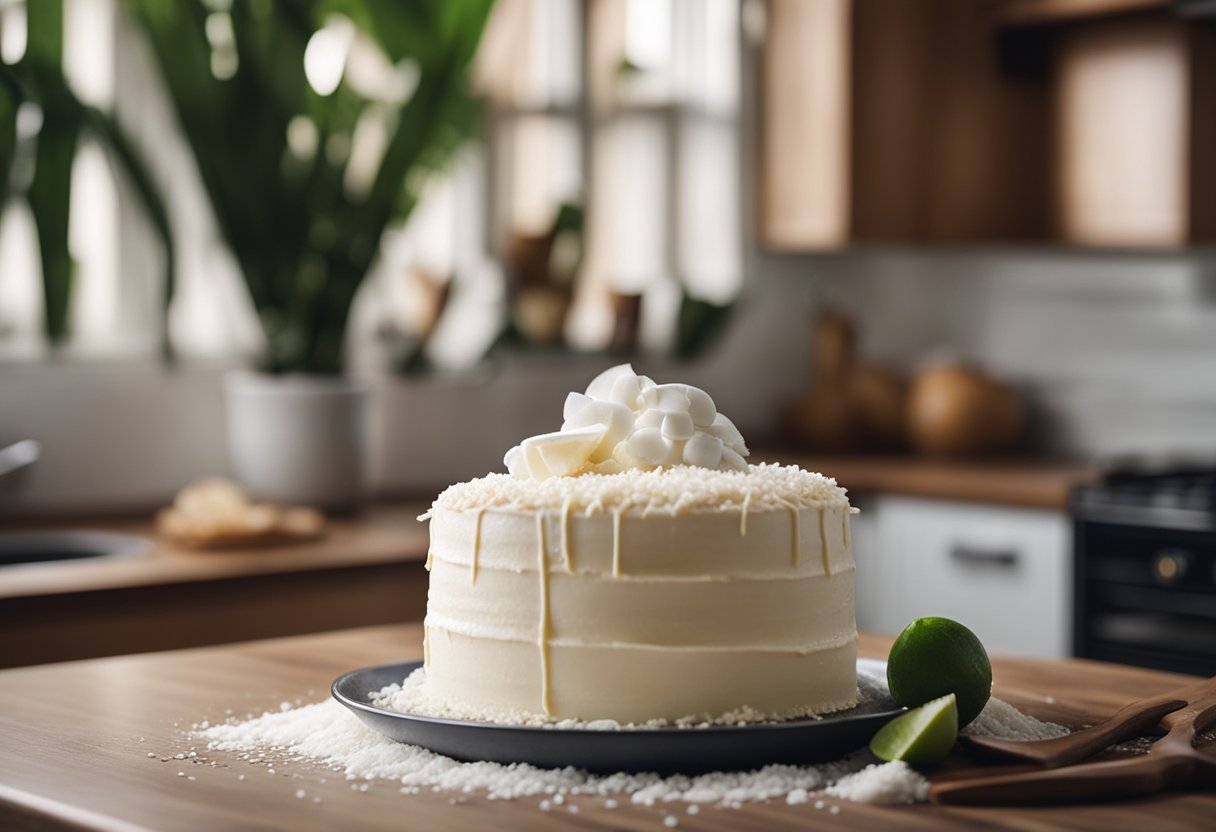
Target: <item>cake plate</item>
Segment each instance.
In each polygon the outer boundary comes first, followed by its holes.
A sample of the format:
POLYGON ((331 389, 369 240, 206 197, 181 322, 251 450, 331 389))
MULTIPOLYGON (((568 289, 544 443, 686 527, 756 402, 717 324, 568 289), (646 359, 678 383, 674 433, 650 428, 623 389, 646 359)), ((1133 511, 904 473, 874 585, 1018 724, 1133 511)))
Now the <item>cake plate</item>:
POLYGON ((374 730, 394 740, 416 745, 458 760, 529 764, 545 768, 575 767, 595 772, 629 772, 690 773, 751 770, 771 764, 807 764, 835 760, 867 744, 876 730, 903 710, 890 699, 886 685, 886 662, 864 659, 858 660, 859 705, 818 719, 801 719, 734 726, 724 725, 688 728, 644 728, 613 730, 577 729, 513 725, 430 717, 387 710, 373 703, 371 694, 407 678, 422 662, 391 664, 356 670, 337 679, 331 687, 332 695, 374 730))

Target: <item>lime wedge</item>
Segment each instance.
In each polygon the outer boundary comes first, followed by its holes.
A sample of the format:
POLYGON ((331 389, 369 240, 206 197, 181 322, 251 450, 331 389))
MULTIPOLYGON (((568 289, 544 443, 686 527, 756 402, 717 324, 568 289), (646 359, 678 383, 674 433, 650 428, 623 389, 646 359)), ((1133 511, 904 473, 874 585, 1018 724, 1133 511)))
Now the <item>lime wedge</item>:
POLYGON ((926 765, 938 762, 947 756, 955 743, 958 733, 958 716, 955 694, 949 694, 899 716, 882 727, 870 742, 870 749, 879 758, 888 761, 902 760, 912 765, 926 765))

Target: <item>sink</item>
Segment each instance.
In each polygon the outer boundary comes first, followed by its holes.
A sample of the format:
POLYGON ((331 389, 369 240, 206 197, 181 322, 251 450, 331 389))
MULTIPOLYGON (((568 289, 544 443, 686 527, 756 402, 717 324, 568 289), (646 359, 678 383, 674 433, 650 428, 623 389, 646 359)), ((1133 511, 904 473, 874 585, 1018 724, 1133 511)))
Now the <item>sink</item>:
POLYGON ((12 532, 0 533, 0 567, 40 563, 125 558, 146 555, 151 549, 151 541, 138 537, 94 530, 48 530, 46 531, 12 532))

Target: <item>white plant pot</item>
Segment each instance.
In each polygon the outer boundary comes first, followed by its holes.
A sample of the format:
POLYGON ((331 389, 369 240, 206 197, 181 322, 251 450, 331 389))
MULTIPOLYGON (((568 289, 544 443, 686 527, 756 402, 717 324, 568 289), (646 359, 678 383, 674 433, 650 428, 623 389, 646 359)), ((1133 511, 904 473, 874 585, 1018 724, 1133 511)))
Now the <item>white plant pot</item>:
POLYGON ((275 376, 239 371, 228 376, 226 387, 229 452, 234 471, 242 486, 255 498, 340 511, 358 508, 366 496, 370 433, 369 391, 365 385, 349 379, 314 376, 275 376))

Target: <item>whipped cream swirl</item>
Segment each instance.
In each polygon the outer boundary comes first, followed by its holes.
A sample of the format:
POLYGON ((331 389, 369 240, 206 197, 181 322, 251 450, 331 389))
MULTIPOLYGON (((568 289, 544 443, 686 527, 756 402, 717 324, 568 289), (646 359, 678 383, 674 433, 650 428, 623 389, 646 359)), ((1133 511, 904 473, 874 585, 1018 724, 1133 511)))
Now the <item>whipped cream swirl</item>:
POLYGON ((745 458, 749 452, 740 432, 728 418, 718 412, 712 398, 700 388, 684 384, 656 384, 650 378, 636 374, 628 363, 609 368, 594 379, 583 394, 572 392, 567 396, 563 411, 564 422, 560 431, 531 437, 509 450, 503 461, 514 478, 535 480, 592 473, 610 474, 632 469, 647 470, 680 464, 719 470, 748 470, 745 458))

